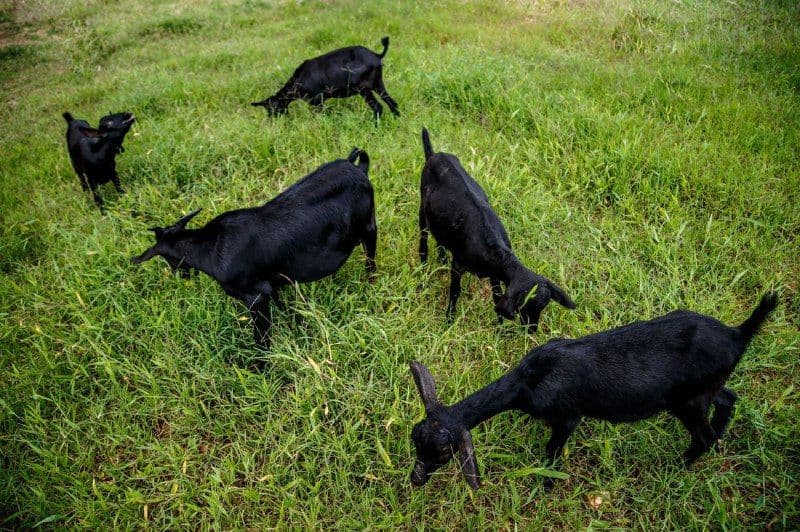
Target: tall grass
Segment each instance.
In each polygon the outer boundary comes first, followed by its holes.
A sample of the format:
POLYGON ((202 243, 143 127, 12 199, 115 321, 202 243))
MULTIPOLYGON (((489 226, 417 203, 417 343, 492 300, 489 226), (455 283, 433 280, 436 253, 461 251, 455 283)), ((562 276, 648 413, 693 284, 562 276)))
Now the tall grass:
POLYGON ((800 13, 794 1, 587 1, 281 2, 225 0, 184 3, 126 0, 2 4, 0 186, 0 517, 1 526, 209 528, 253 527, 554 528, 793 528, 799 520, 798 417, 800 170, 796 149, 800 144, 800 13), (473 431, 485 486, 472 494, 451 465, 421 491, 410 488, 410 429, 423 413, 406 365, 415 358, 429 365, 449 402, 498 377, 534 346, 557 336, 575 337, 682 307, 709 313, 730 324, 741 321, 766 289, 780 289, 783 303, 729 381, 742 398, 723 446, 687 471, 678 458, 689 440, 678 422, 666 417, 626 426, 587 421, 569 442, 561 468, 570 476, 547 494, 538 475, 548 429, 519 415, 501 415, 473 431), (205 276, 183 282, 158 260, 136 268, 127 260, 150 244, 147 228, 203 206, 197 224, 231 208, 262 203, 320 164, 346 155, 356 145, 370 153, 379 224, 378 280, 367 284, 359 252, 332 278, 286 291, 287 310, 275 312, 274 342, 263 373, 251 371, 255 357, 246 313, 205 276), (423 154, 418 135, 426 124, 436 149, 455 153, 485 188, 525 263, 566 288, 579 305, 575 312, 548 306, 539 333, 530 337, 517 325, 496 326, 487 285, 467 275, 455 322, 444 320, 447 277, 444 268, 420 267, 416 254, 418 186, 423 154), (392 36, 384 77, 404 116, 373 125, 368 107, 359 98, 331 102, 321 114, 298 102, 285 117, 271 119, 246 104, 277 89, 301 60, 338 46, 361 43, 378 50, 382 35, 392 36), (102 190, 110 212, 102 217, 79 188, 64 147, 64 110, 93 121, 110 111, 132 111, 139 117, 117 162, 127 195, 102 190))

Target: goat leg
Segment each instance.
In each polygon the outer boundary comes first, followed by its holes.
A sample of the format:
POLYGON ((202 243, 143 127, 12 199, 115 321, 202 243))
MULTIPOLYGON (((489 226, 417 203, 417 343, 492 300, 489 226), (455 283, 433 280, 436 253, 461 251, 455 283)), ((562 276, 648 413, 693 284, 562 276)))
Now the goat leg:
POLYGON ((446 248, 442 245, 437 243, 437 258, 439 263, 442 264, 446 264, 447 259, 447 255, 446 248))
POLYGON ((377 124, 383 112, 383 108, 377 100, 369 89, 365 89, 361 91, 361 95, 374 112, 375 119, 377 124))
MULTIPOLYGON (((549 467, 554 467, 563 450, 563 448, 568 439, 580 422, 580 418, 575 419, 561 420, 551 423, 552 433, 550 438, 546 445, 546 459, 549 467)), ((554 479, 551 477, 545 477, 543 482, 545 491, 549 491, 553 488, 554 479)))
POLYGON ((388 93, 383 83, 382 76, 380 72, 376 82, 376 91, 381 98, 389 107, 391 112, 396 116, 400 116, 400 113, 397 104, 393 99, 388 93))
POLYGON ((708 401, 702 398, 692 400, 678 408, 673 410, 673 414, 679 419, 690 434, 691 438, 690 444, 684 454, 685 464, 688 466, 692 464, 710 448, 715 442, 717 438, 715 433, 708 421, 708 401))
MULTIPOLYGON (((496 307, 502 297, 502 290, 500 282, 497 278, 490 278, 492 294, 493 302, 496 307)), ((501 324, 503 320, 502 316, 497 315, 498 324, 501 324)))
POLYGON ((121 187, 121 183, 117 174, 114 172, 111 177, 111 180, 117 192, 121 194, 124 194, 125 190, 121 187))
POLYGON ((460 265, 453 261, 451 265, 451 278, 449 292, 449 299, 447 311, 447 320, 452 321, 456 304, 461 292, 461 281, 462 271, 460 265))
POLYGON ((88 180, 87 176, 83 173, 82 172, 78 172, 79 179, 82 187, 83 192, 89 190, 88 180))
POLYGON ((738 395, 732 390, 723 386, 714 398, 713 402, 715 409, 710 423, 718 441, 722 437, 730 421, 735 403, 738 399, 738 395))
POLYGON ((251 316, 253 320, 254 328, 254 339, 257 347, 264 350, 269 350, 270 344, 270 331, 272 323, 270 300, 272 298, 265 298, 258 301, 250 308, 251 316))
POLYGON ((428 254, 428 240, 429 232, 425 215, 423 208, 420 205, 419 214, 419 228, 420 232, 419 243, 419 253, 420 259, 423 264, 427 262, 428 254))
POLYGON ((371 281, 374 280, 377 269, 376 264, 377 234, 377 225, 375 219, 374 207, 373 212, 369 223, 365 230, 362 243, 366 256, 366 262, 365 267, 371 281))
POLYGON ((101 214, 105 212, 103 199, 98 195, 96 188, 97 188, 97 184, 90 184, 91 193, 92 193, 94 201, 97 206, 101 212, 101 214))

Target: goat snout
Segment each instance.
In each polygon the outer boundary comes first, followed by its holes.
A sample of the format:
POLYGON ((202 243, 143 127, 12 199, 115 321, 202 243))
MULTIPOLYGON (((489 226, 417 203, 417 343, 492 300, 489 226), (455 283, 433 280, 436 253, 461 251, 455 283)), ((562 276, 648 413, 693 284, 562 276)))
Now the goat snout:
POLYGON ((420 487, 424 485, 429 479, 429 475, 423 462, 417 460, 410 476, 412 485, 416 487, 420 487))

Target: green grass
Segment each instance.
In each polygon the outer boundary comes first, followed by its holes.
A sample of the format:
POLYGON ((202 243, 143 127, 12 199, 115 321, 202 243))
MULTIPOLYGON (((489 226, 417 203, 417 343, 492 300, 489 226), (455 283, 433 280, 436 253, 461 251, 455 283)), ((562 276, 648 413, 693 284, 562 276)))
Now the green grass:
POLYGON ((3 5, 0 58, 0 514, 0 526, 206 528, 264 527, 540 528, 794 528, 800 520, 800 433, 798 397, 800 228, 800 10, 790 1, 635 0, 597 1, 271 2, 258 0, 37 2, 3 5), (502 374, 529 349, 558 335, 574 337, 684 307, 711 314, 728 323, 739 323, 768 288, 782 291, 782 303, 729 381, 741 398, 724 446, 686 471, 679 459, 689 439, 677 422, 665 416, 629 426, 587 420, 569 441, 561 469, 570 476, 545 494, 540 473, 547 428, 518 414, 500 415, 472 432, 485 485, 471 494, 452 463, 422 490, 412 490, 410 429, 423 413, 406 364, 418 358, 437 376, 442 400, 455 401, 502 374), (276 313, 269 372, 248 370, 255 356, 246 312, 205 276, 183 282, 160 259, 135 268, 127 260, 151 244, 147 229, 200 206, 199 224, 228 209, 262 203, 323 162, 345 156, 354 145, 369 150, 377 201, 379 278, 367 284, 360 251, 332 278, 286 291, 288 310, 276 313), (495 326, 488 285, 467 276, 455 323, 445 322, 446 270, 418 265, 416 216, 422 156, 419 130, 428 126, 435 148, 455 153, 485 188, 525 263, 565 287, 579 305, 575 312, 548 306, 539 333, 528 336, 518 325, 495 326), (322 114, 295 103, 287 116, 272 120, 246 104, 274 92, 301 60, 338 46, 362 44, 379 50, 382 35, 392 36, 384 77, 404 116, 373 126, 367 106, 359 98, 331 102, 322 114), (139 117, 117 162, 127 195, 104 187, 109 213, 102 217, 80 188, 64 147, 64 110, 94 122, 109 111, 133 111, 139 117))

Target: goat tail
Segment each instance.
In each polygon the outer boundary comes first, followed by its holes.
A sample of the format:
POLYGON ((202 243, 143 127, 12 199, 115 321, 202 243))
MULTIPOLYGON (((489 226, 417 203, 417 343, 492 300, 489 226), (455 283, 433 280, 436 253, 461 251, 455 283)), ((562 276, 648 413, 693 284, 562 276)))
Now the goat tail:
POLYGON ((62 115, 68 124, 72 122, 74 119, 72 115, 68 112, 64 112, 62 115))
POLYGON ((423 127, 422 132, 422 139, 425 157, 426 161, 434 154, 431 144, 429 134, 426 128, 423 127))
POLYGON ((576 305, 563 289, 551 281, 548 280, 547 282, 550 292, 551 298, 562 306, 568 309, 575 309, 576 305))
POLYGON ((370 162, 368 154, 363 150, 360 152, 359 159, 358 168, 362 170, 366 176, 368 175, 369 165, 370 162))
POLYGON ((381 43, 383 46, 383 51, 379 54, 377 54, 379 58, 383 58, 386 54, 388 50, 389 44, 389 38, 390 37, 386 36, 381 39, 381 43))
POLYGON ((749 342, 752 337, 756 334, 763 323, 772 311, 776 308, 778 301, 778 296, 776 292, 771 292, 764 295, 756 308, 752 313, 738 328, 745 340, 745 342, 749 342))
POLYGON ((264 101, 252 102, 249 104, 252 106, 266 106, 267 104, 265 99, 264 101))
POLYGON ((349 162, 355 165, 357 159, 358 161, 357 167, 361 170, 366 174, 368 174, 370 160, 368 154, 364 151, 357 147, 354 147, 347 159, 349 162))

